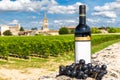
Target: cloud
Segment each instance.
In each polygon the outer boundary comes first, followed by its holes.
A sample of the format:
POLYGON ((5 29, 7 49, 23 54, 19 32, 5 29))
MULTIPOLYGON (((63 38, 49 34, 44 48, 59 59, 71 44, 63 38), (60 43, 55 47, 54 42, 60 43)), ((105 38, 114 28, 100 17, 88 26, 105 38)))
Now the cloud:
POLYGON ((120 1, 120 0, 116 0, 116 1, 120 1))
MULTIPOLYGON (((94 9, 96 11, 112 11, 118 9, 120 9, 120 3, 118 2, 109 2, 111 3, 107 3, 103 6, 95 6, 94 9)), ((120 0, 119 0, 119 1, 120 1, 120 0)))
POLYGON ((111 11, 102 11, 98 12, 95 12, 91 14, 95 16, 97 16, 95 15, 100 16, 110 18, 116 18, 117 16, 115 12, 111 11))
POLYGON ((91 14, 93 15, 101 16, 111 18, 116 18, 119 13, 120 15, 119 9, 120 11, 120 0, 115 0, 117 1, 113 2, 106 3, 102 6, 95 6, 94 9, 96 11, 91 14))
POLYGON ((96 23, 100 22, 100 19, 95 19, 87 18, 87 21, 91 23, 96 23))
POLYGON ((32 11, 41 10, 42 7, 52 2, 54 0, 44 0, 40 1, 32 0, 18 0, 14 1, 8 0, 4 0, 0 1, 0 11, 32 11))
POLYGON ((18 20, 14 19, 13 21, 8 24, 18 24, 20 22, 18 20))
POLYGON ((62 20, 54 20, 54 23, 58 23, 62 22, 62 20))
POLYGON ((106 21, 108 23, 115 23, 116 21, 116 19, 111 19, 106 21))
POLYGON ((41 21, 32 21, 30 22, 32 26, 32 24, 38 25, 42 25, 43 22, 41 21))
POLYGON ((55 0, 39 0, 41 1, 37 0, 18 0, 14 1, 8 0, 3 0, 1 1, 0 2, 0 11, 29 11, 36 12, 37 10, 41 11, 39 10, 45 10, 49 12, 47 13, 51 13, 54 14, 52 13, 67 14, 73 14, 77 12, 78 12, 79 5, 83 4, 79 2, 76 2, 75 4, 64 6, 66 5, 61 5, 55 0))
POLYGON ((30 18, 34 19, 38 18, 36 16, 31 16, 30 18))
POLYGON ((54 20, 54 23, 76 23, 76 20, 54 20))
POLYGON ((52 5, 51 4, 47 7, 50 7, 48 9, 48 13, 52 13, 53 15, 53 13, 66 14, 73 14, 77 12, 78 12, 79 6, 80 5, 83 3, 77 2, 75 4, 66 6, 62 6, 58 4, 52 5))
POLYGON ((53 24, 59 27, 64 26, 70 26, 73 25, 71 26, 76 25, 78 24, 77 21, 78 20, 72 19, 65 19, 63 20, 55 20, 54 19, 53 24))

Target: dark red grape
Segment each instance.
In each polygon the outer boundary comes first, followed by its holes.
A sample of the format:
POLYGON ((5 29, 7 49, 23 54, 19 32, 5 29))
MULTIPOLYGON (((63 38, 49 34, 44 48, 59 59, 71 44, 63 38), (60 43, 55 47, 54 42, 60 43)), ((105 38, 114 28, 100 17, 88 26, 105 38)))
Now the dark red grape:
POLYGON ((88 68, 87 64, 84 64, 81 69, 84 71, 87 69, 88 69, 88 68))
POLYGON ((87 64, 88 68, 91 68, 93 66, 91 65, 93 64, 89 63, 87 64))
POLYGON ((107 74, 107 70, 106 70, 102 72, 105 74, 107 74))
POLYGON ((59 68, 59 73, 60 75, 64 75, 65 73, 65 67, 61 65, 59 68))
POLYGON ((89 72, 87 68, 84 72, 86 74, 90 73, 89 72))
POLYGON ((77 71, 75 70, 73 70, 71 74, 71 77, 76 77, 77 75, 77 71))
POLYGON ((70 69, 70 66, 67 65, 66 68, 66 70, 70 69))
POLYGON ((79 63, 80 65, 84 65, 85 64, 85 60, 84 59, 80 59, 79 63))
POLYGON ((101 67, 98 65, 93 66, 92 63, 85 64, 85 60, 82 59, 78 62, 80 63, 73 63, 70 65, 64 66, 60 66, 59 69, 59 75, 65 75, 72 78, 83 79, 87 79, 89 77, 93 78, 97 80, 102 80, 103 77, 106 73, 107 75, 107 69, 106 71, 107 67, 106 65, 102 65, 101 67))
POLYGON ((97 69, 95 68, 93 68, 93 72, 96 72, 97 69))
POLYGON ((89 69, 89 73, 92 73, 93 71, 93 69, 89 69))
POLYGON ((102 80, 102 78, 101 77, 97 77, 96 80, 102 80))
POLYGON ((67 76, 71 76, 72 72, 70 70, 66 70, 66 74, 67 76))
POLYGON ((74 69, 76 65, 75 63, 71 63, 73 64, 69 66, 73 69, 74 69))
POLYGON ((78 73, 77 78, 80 79, 82 79, 82 76, 85 74, 83 73, 85 72, 81 71, 79 72, 78 73))
POLYGON ((101 68, 102 70, 106 70, 107 68, 107 66, 106 65, 102 65, 101 68))
POLYGON ((104 73, 102 72, 98 74, 98 77, 103 77, 104 75, 104 73))
POLYGON ((97 69, 100 69, 100 66, 99 65, 95 65, 96 70, 97 69))
POLYGON ((85 73, 82 77, 82 79, 87 79, 88 75, 86 74, 85 73))

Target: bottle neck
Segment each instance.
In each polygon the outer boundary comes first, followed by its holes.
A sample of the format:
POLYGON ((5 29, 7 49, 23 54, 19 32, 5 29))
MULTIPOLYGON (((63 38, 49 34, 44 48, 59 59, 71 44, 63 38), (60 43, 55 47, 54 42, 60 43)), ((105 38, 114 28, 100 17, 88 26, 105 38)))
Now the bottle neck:
POLYGON ((79 19, 79 24, 86 24, 86 15, 84 14, 80 14, 79 19))

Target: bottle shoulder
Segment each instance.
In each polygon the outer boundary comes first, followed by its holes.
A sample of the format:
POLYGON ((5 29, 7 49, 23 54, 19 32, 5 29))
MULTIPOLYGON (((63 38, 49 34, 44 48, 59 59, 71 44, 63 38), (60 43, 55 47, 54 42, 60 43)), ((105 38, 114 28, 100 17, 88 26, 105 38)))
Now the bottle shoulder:
POLYGON ((80 24, 76 26, 78 27, 75 28, 75 31, 86 31, 84 32, 89 31, 90 31, 90 27, 87 25, 80 24))
POLYGON ((91 35, 91 31, 89 26, 88 25, 84 25, 80 24, 75 28, 75 35, 78 36, 88 36, 89 35, 90 36, 91 35))
POLYGON ((79 24, 75 27, 78 28, 91 28, 86 24, 79 24))

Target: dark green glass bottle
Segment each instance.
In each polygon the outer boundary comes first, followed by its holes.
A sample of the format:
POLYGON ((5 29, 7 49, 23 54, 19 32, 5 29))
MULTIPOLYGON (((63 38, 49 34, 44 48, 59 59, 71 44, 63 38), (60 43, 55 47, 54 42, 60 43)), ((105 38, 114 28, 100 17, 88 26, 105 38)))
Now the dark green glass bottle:
POLYGON ((79 8, 79 23, 77 27, 75 29, 75 62, 78 63, 80 59, 83 59, 87 62, 85 63, 91 63, 91 33, 90 28, 86 23, 86 6, 84 5, 80 5, 79 8))

